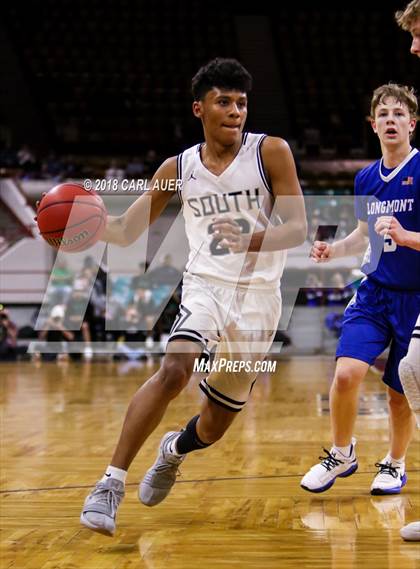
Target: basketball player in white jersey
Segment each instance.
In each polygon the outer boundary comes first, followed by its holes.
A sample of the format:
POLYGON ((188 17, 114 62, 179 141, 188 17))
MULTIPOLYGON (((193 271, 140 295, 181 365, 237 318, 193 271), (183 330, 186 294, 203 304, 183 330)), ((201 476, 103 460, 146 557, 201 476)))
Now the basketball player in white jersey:
MULTIPOLYGON (((279 321, 281 305, 279 286, 287 249, 302 244, 306 236, 306 220, 303 199, 291 151, 283 139, 243 132, 247 111, 247 94, 251 88, 252 78, 237 60, 217 58, 200 69, 192 80, 193 114, 202 121, 205 141, 164 162, 153 177, 150 188, 158 188, 171 181, 182 180, 181 195, 190 255, 184 276, 182 302, 171 333, 161 368, 135 394, 129 406, 119 440, 109 466, 85 502, 81 516, 81 524, 104 535, 114 535, 116 511, 124 495, 124 485, 128 468, 147 438, 159 424, 169 403, 187 384, 192 373, 195 359, 216 348, 216 361, 222 357, 244 361, 263 359, 270 347, 279 321)), ((139 501, 148 506, 158 505, 168 494, 175 481, 178 467, 189 452, 208 447, 221 438, 246 402, 256 376, 251 365, 250 370, 211 372, 200 386, 206 396, 199 413, 180 431, 167 433, 161 441, 157 459, 139 486, 139 501)), ((134 242, 148 225, 160 215, 173 193, 156 189, 141 197, 120 217, 108 217, 105 240, 123 246, 134 242), (150 219, 144 219, 151 198, 150 219)))
MULTIPOLYGON (((401 361, 399 367, 400 380, 409 403, 415 415, 417 426, 420 430, 420 315, 419 315, 412 335, 407 354, 401 361)), ((411 53, 420 58, 420 0, 412 0, 403 11, 399 11, 394 15, 399 26, 404 30, 410 32, 412 36, 411 53)), ((404 526, 401 530, 401 536, 408 541, 420 541, 420 521, 415 521, 404 526)), ((390 236, 398 243, 397 238, 392 234, 397 228, 389 232, 390 236)), ((420 237, 418 248, 420 249, 420 237)), ((390 221, 390 223, 395 223, 395 221, 390 221)))

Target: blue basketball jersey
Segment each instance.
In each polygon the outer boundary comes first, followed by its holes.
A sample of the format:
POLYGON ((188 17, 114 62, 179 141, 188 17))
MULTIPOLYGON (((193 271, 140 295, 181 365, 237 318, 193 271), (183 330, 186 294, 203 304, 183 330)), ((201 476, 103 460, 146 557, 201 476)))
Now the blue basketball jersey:
POLYGON ((388 236, 382 237, 375 232, 374 227, 378 217, 386 215, 395 217, 405 230, 420 232, 420 153, 415 147, 406 158, 394 169, 388 170, 384 167, 382 159, 363 169, 355 177, 355 212, 358 219, 368 223, 369 231, 369 247, 362 265, 362 271, 375 281, 386 288, 410 291, 420 291, 420 252, 410 248, 399 246, 388 236))

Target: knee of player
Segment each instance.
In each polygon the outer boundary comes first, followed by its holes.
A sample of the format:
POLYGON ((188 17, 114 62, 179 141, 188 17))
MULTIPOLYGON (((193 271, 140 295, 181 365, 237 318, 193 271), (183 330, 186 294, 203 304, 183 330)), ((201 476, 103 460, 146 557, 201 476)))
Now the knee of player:
POLYGON ((391 409, 398 410, 403 410, 409 407, 408 401, 404 394, 398 392, 393 389, 388 389, 388 402, 391 409))
POLYGON ((191 371, 186 363, 180 359, 172 358, 164 358, 161 368, 158 375, 158 379, 164 389, 176 395, 187 385, 191 375, 191 371))
POLYGON ((360 380, 356 375, 352 373, 351 369, 342 368, 342 369, 337 370, 334 379, 334 386, 338 392, 344 392, 351 391, 357 388, 360 382, 360 380))

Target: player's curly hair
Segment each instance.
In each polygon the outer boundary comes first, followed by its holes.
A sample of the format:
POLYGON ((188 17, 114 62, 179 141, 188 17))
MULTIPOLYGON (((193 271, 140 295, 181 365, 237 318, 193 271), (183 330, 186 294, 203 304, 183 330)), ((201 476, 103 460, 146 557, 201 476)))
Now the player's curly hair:
POLYGON ((411 29, 416 20, 420 17, 420 0, 412 0, 406 7, 404 10, 397 11, 395 14, 395 18, 397 23, 403 30, 407 31, 411 31, 411 29))
POLYGON ((202 100, 205 96, 207 92, 216 87, 220 89, 240 91, 246 93, 250 92, 252 88, 252 77, 238 60, 231 58, 215 58, 200 68, 192 80, 192 93, 195 101, 202 100))
POLYGON ((396 99, 396 101, 407 106, 411 118, 417 118, 418 102, 414 88, 411 87, 390 82, 390 83, 382 85, 376 89, 373 93, 371 101, 371 110, 370 108, 371 119, 374 119, 377 106, 384 102, 388 97, 392 97, 396 99))

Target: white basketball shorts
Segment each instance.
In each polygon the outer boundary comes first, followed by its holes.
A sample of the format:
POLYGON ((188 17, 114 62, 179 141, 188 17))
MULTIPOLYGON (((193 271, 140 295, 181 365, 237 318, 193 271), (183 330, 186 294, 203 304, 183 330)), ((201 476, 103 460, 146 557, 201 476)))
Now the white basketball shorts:
POLYGON ((280 288, 276 290, 252 290, 242 287, 235 287, 214 283, 197 276, 186 273, 184 277, 182 296, 179 312, 174 322, 168 341, 183 340, 190 340, 200 345, 204 354, 216 353, 209 375, 201 381, 200 386, 204 393, 214 402, 232 411, 240 411, 246 403, 250 392, 258 374, 256 363, 263 360, 271 347, 277 328, 281 313, 281 301, 280 288), (222 359, 232 361, 232 364, 222 367, 217 364, 222 359))

